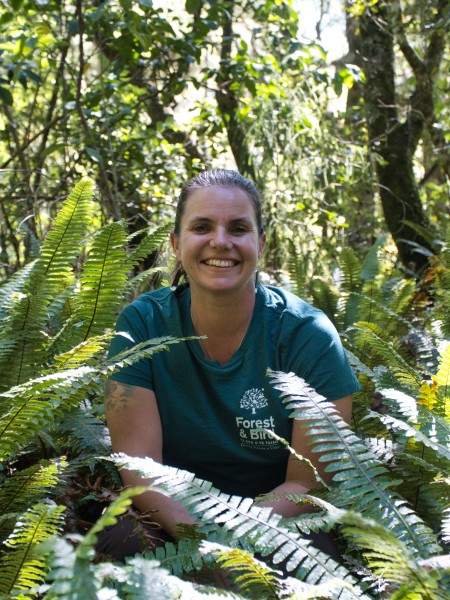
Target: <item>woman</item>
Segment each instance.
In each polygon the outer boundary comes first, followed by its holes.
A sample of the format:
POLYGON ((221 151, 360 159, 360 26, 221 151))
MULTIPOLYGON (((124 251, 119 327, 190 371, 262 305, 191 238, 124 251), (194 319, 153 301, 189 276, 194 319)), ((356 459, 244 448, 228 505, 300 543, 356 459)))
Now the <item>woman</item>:
MULTIPOLYGON (((180 195, 171 243, 181 269, 172 288, 163 288, 143 295, 125 309, 119 318, 116 330, 129 332, 135 343, 167 335, 177 337, 202 336, 206 338, 173 345, 170 352, 162 352, 116 372, 106 386, 106 410, 113 450, 133 456, 148 456, 161 463, 193 472, 200 478, 211 482, 223 492, 250 498, 267 492, 305 493, 317 486, 309 470, 263 429, 270 429, 289 442, 295 450, 315 464, 322 476, 326 476, 307 442, 304 427, 288 417, 288 412, 268 380, 267 369, 296 373, 328 399, 336 402, 336 407, 346 421, 351 418, 351 394, 360 388, 349 366, 337 333, 324 314, 286 291, 256 283, 255 272, 266 240, 259 196, 253 184, 236 172, 221 169, 202 173, 187 183, 180 195), (188 283, 178 285, 180 272, 185 274, 188 283)), ((196 521, 181 504, 150 490, 135 499, 135 505, 141 512, 154 511, 152 517, 172 539, 179 539, 178 525, 196 521)), ((287 499, 268 503, 276 513, 289 518, 303 511, 287 499)), ((115 354, 131 344, 124 336, 115 336, 110 354, 115 354)), ((142 480, 130 471, 122 471, 124 485, 142 484, 142 480)))

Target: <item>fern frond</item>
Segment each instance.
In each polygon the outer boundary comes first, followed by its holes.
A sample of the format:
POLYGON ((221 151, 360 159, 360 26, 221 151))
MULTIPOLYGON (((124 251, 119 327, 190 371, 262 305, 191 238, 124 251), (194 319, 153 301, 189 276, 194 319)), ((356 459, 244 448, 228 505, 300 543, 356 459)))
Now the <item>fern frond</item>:
POLYGON ((154 267, 141 272, 140 272, 135 276, 130 279, 128 286, 129 290, 133 290, 140 289, 140 286, 148 280, 153 280, 157 274, 161 274, 164 273, 164 269, 160 267, 154 267))
MULTIPOLYGON (((130 262, 133 266, 139 264, 153 252, 168 243, 169 235, 173 228, 173 224, 166 224, 152 231, 146 231, 145 236, 138 245, 136 249, 129 253, 129 258, 130 262)), ((137 232, 138 234, 143 232, 137 232)))
POLYGON ((43 376, 11 389, 0 395, 8 409, 0 418, 0 460, 16 452, 28 441, 31 436, 36 435, 39 431, 52 423, 57 416, 69 411, 81 401, 87 387, 99 382, 112 373, 118 368, 130 364, 143 357, 151 357, 155 352, 166 350, 169 344, 178 343, 183 340, 166 337, 143 342, 125 351, 109 360, 94 367, 86 366, 60 371, 43 376))
POLYGON ((82 342, 68 351, 58 355, 54 359, 53 370, 56 372, 67 369, 72 369, 80 367, 84 365, 92 363, 92 359, 102 353, 106 350, 110 341, 114 334, 113 332, 92 337, 87 340, 82 342))
POLYGON ((340 529, 346 538, 350 540, 360 548, 372 571, 390 584, 395 586, 399 589, 393 597, 404 598, 415 597, 436 600, 445 600, 447 596, 436 577, 426 571, 400 540, 396 538, 395 534, 377 522, 363 517, 357 513, 347 512, 342 514, 338 521, 341 525, 340 529))
POLYGON ((45 556, 40 555, 35 551, 39 543, 57 534, 62 526, 62 514, 66 507, 57 506, 53 503, 41 503, 35 505, 26 512, 17 523, 13 532, 5 542, 6 549, 1 558, 2 566, 2 576, 0 582, 0 593, 11 594, 30 589, 43 582, 47 568, 45 556))
POLYGON ((25 470, 13 473, 3 484, 0 490, 0 539, 4 539, 5 535, 9 533, 6 521, 16 518, 18 514, 24 511, 31 505, 41 500, 48 491, 59 483, 62 474, 67 466, 67 462, 64 458, 51 461, 43 461, 25 470))
POLYGON ((72 270, 72 263, 78 255, 81 245, 81 241, 85 235, 90 221, 93 209, 92 201, 94 186, 93 181, 85 179, 78 183, 63 204, 52 224, 51 228, 42 244, 41 253, 31 274, 27 290, 31 294, 39 293, 50 299, 61 290, 62 279, 71 278, 72 270))
POLYGON ((368 251, 362 263, 360 275, 362 280, 367 281, 373 281, 379 272, 380 266, 379 254, 386 244, 388 237, 388 233, 382 233, 368 251))
POLYGON ((107 427, 104 422, 93 415, 82 407, 76 407, 66 414, 62 418, 58 425, 58 435, 63 437, 66 447, 70 448, 70 452, 76 454, 81 460, 86 453, 92 455, 103 455, 109 452, 110 448, 110 439, 107 427))
POLYGON ((163 568, 168 568, 173 575, 180 577, 185 573, 189 573, 193 571, 200 571, 204 564, 204 562, 199 552, 200 539, 180 539, 176 545, 168 541, 164 546, 159 546, 148 552, 148 555, 155 557, 158 562, 163 568))
POLYGON ((255 558, 251 552, 238 548, 229 548, 216 543, 204 541, 201 546, 202 552, 210 554, 215 558, 220 566, 228 571, 235 574, 234 581, 239 588, 247 597, 254 598, 275 599, 279 598, 279 592, 282 586, 279 578, 276 573, 263 562, 255 558))
POLYGON ((339 295, 337 290, 329 283, 322 278, 318 277, 314 277, 311 283, 311 293, 314 306, 323 311, 333 323, 337 326, 337 322, 336 319, 338 311, 338 301, 339 295))
POLYGON ((436 374, 433 378, 433 380, 438 386, 438 393, 437 400, 439 400, 438 405, 434 408, 445 417, 450 420, 450 343, 448 343, 439 358, 439 368, 436 374))
POLYGON ((307 296, 308 285, 306 284, 308 278, 307 271, 305 267, 305 258, 299 253, 295 244, 292 240, 288 240, 289 250, 286 263, 286 267, 290 282, 292 286, 292 292, 298 296, 303 297, 307 296))
MULTIPOLYGON (((48 563, 50 572, 47 578, 50 587, 44 597, 44 600, 99 600, 98 592, 101 588, 101 582, 96 575, 92 566, 89 562, 77 559, 76 552, 72 544, 62 537, 54 537, 42 543, 38 549, 42 553, 49 556, 48 563)), ((112 595, 111 598, 116 599, 112 595)))
POLYGON ((326 471, 334 473, 333 480, 346 495, 348 507, 369 517, 378 519, 383 525, 395 532, 398 538, 420 556, 425 558, 437 552, 439 548, 433 533, 404 501, 396 495, 392 488, 400 482, 391 480, 388 471, 351 431, 339 415, 334 405, 318 394, 301 379, 292 373, 288 374, 269 371, 274 387, 281 391, 283 401, 291 411, 291 417, 305 422, 314 452, 321 452, 321 461, 327 463, 326 471))
POLYGON ((4 283, 0 286, 0 322, 7 318, 10 313, 15 302, 19 299, 24 287, 25 283, 28 279, 34 267, 36 261, 32 261, 15 273, 4 283))
POLYGON ((254 506, 252 499, 226 495, 214 488, 211 483, 200 480, 191 473, 162 465, 150 459, 134 458, 123 455, 114 455, 110 458, 119 466, 138 471, 142 476, 153 480, 153 489, 160 490, 181 502, 193 514, 197 515, 204 523, 213 522, 221 525, 226 531, 233 531, 234 538, 243 538, 264 556, 270 555, 274 565, 286 560, 286 570, 291 571, 297 570, 296 576, 309 583, 314 584, 324 583, 331 579, 339 578, 343 580, 342 598, 362 598, 362 591, 350 573, 341 565, 312 546, 309 540, 304 539, 297 533, 291 532, 281 524, 281 517, 271 513, 271 508, 254 506))
MULTIPOLYGON (((388 428, 393 430, 397 434, 401 434, 409 439, 411 438, 431 449, 444 461, 450 461, 450 451, 448 445, 440 444, 435 441, 417 429, 413 425, 395 417, 388 415, 383 415, 377 412, 371 412, 369 413, 372 418, 379 419, 388 428)), ((433 419, 433 423, 431 425, 431 430, 436 424, 436 419, 433 419)), ((450 463, 447 466, 446 474, 450 473, 449 469, 450 463)), ((447 439, 450 434, 448 430, 446 434, 447 439)), ((442 463, 442 467, 444 467, 444 463, 442 463)))
POLYGON ((0 364, 0 370, 7 374, 4 387, 25 381, 29 377, 35 376, 36 366, 42 364, 42 354, 47 340, 45 331, 48 307, 55 296, 68 286, 73 278, 73 270, 72 263, 80 251, 81 243, 89 224, 92 207, 93 185, 92 181, 81 181, 65 201, 42 245, 41 252, 24 284, 23 293, 19 301, 15 303, 2 336, 16 341, 14 352, 9 356, 5 356, 0 364))
POLYGON ((442 541, 447 544, 450 544, 450 507, 443 512, 442 525, 442 541))
POLYGON ((341 252, 339 259, 339 266, 341 273, 341 281, 342 289, 348 292, 358 291, 361 287, 362 283, 361 275, 362 271, 362 267, 361 262, 353 249, 349 247, 344 247, 341 252))
POLYGON ((443 306, 441 310, 442 328, 443 333, 447 336, 447 340, 450 335, 450 233, 448 233, 446 243, 443 250, 440 255, 440 260, 442 261, 443 273, 441 279, 441 289, 443 293, 443 306))
POLYGON ((90 337, 100 335, 108 328, 112 328, 116 319, 116 312, 122 301, 123 293, 127 285, 128 276, 131 266, 125 251, 126 236, 123 226, 118 223, 111 223, 102 229, 95 235, 80 278, 80 288, 74 299, 74 311, 71 319, 67 322, 65 330, 71 334, 69 341, 71 346, 86 340, 90 337))
POLYGON ((99 533, 106 527, 117 524, 118 516, 123 514, 131 503, 133 497, 147 491, 148 487, 144 486, 135 486, 124 489, 116 499, 108 505, 106 510, 95 523, 87 533, 77 548, 76 553, 78 558, 89 560, 94 546, 97 542, 99 533))
POLYGON ((206 598, 213 600, 243 600, 243 597, 230 591, 216 590, 212 587, 201 586, 176 578, 160 567, 158 561, 151 561, 141 557, 135 557, 129 561, 125 568, 126 576, 123 586, 124 598, 131 600, 147 600, 154 598, 160 600, 172 600, 176 598, 183 598, 191 600, 202 600, 206 598))
MULTIPOLYGON (((49 564, 51 568, 49 589, 44 600, 97 600, 102 597, 115 599, 119 599, 117 593, 110 589, 106 581, 113 578, 117 578, 119 583, 124 581, 130 576, 129 569, 108 563, 93 566, 94 546, 97 541, 98 533, 105 527, 116 524, 118 516, 123 514, 132 501, 132 497, 146 490, 146 487, 134 487, 125 490, 110 504, 105 512, 81 540, 76 549, 63 538, 53 538, 41 544, 38 550, 45 555, 50 555, 49 564)), ((145 561, 148 567, 150 561, 145 561)))
POLYGON ((374 352, 375 356, 384 361, 385 366, 392 372, 400 383, 409 387, 415 390, 419 390, 423 378, 420 373, 404 359, 389 340, 384 339, 382 331, 373 323, 359 322, 350 329, 356 331, 358 335, 357 345, 364 345, 367 353, 367 346, 374 352))

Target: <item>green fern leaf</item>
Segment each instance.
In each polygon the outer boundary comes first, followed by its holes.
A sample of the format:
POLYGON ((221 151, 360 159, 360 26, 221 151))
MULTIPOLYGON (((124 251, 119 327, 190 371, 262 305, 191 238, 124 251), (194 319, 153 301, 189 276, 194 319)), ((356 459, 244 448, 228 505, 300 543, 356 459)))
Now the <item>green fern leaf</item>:
MULTIPOLYGON (((47 579, 49 586, 48 590, 43 600, 100 600, 102 587, 102 577, 98 575, 91 562, 87 560, 79 559, 72 544, 61 537, 55 537, 43 542, 37 550, 48 557, 49 572, 47 579)), ((103 591, 104 597, 113 600, 120 600, 111 588, 109 590, 106 585, 103 591)), ((120 572, 120 568, 116 567, 116 574, 120 572)))
POLYGON ((442 398, 443 406, 440 411, 449 419, 450 417, 450 344, 447 344, 444 350, 440 355, 438 372, 436 374, 433 379, 438 385, 439 396, 442 398))
POLYGON ((2 567, 2 576, 0 582, 0 593, 17 595, 22 591, 29 590, 43 582, 47 568, 45 557, 35 551, 39 543, 57 534, 62 524, 62 514, 65 508, 52 503, 45 504, 41 503, 34 506, 25 513, 18 522, 15 529, 4 544, 7 549, 1 557, 2 567))
POLYGON ((73 409, 62 418, 58 425, 58 435, 62 437, 66 447, 70 448, 70 451, 78 456, 78 459, 83 459, 83 455, 103 455, 110 451, 110 440, 107 428, 104 422, 94 416, 84 408, 80 406, 73 409))
MULTIPOLYGON (((435 451, 438 456, 443 460, 450 461, 450 451, 448 445, 439 444, 435 441, 420 431, 413 425, 389 415, 383 415, 372 411, 368 414, 373 418, 378 419, 388 428, 399 434, 405 435, 408 439, 411 438, 435 451)), ((434 431, 435 429, 437 420, 434 417, 430 426, 430 430, 434 431)), ((445 427, 446 431, 446 438, 450 440, 448 427, 445 427)), ((447 475, 449 472, 449 465, 447 465, 447 475)), ((444 467, 444 463, 442 463, 442 467, 444 467)))
POLYGON ((347 507, 377 520, 396 534, 398 538, 421 557, 425 558, 437 552, 439 548, 434 535, 408 505, 391 490, 398 482, 390 479, 388 471, 351 431, 339 415, 334 405, 318 394, 301 379, 293 374, 278 373, 269 371, 274 387, 282 392, 282 398, 288 409, 292 410, 291 417, 305 422, 314 452, 322 452, 321 461, 327 463, 326 471, 334 473, 333 482, 338 484, 341 491, 347 493, 347 507))
POLYGON ((138 471, 142 476, 153 480, 152 489, 158 489, 184 504, 192 514, 198 515, 204 523, 213 522, 221 526, 227 531, 232 531, 236 539, 244 539, 264 556, 272 555, 271 559, 275 565, 285 561, 287 571, 296 571, 296 576, 308 583, 316 585, 326 583, 329 579, 342 578, 342 598, 362 598, 362 592, 357 583, 348 571, 311 545, 310 541, 302 538, 298 533, 291 532, 281 525, 281 517, 271 513, 271 508, 255 506, 252 499, 236 497, 221 493, 209 483, 198 479, 191 473, 162 465, 148 458, 132 458, 125 455, 114 455, 111 459, 119 466, 138 471))
POLYGON ((20 298, 20 294, 23 293, 24 286, 30 275, 35 265, 35 261, 32 261, 11 276, 0 288, 0 322, 5 320, 12 311, 14 303, 20 298))
POLYGON ((202 545, 203 552, 210 553, 217 561, 220 566, 230 572, 235 573, 234 582, 238 587, 247 597, 254 598, 275 599, 279 598, 279 592, 282 587, 279 578, 276 573, 263 562, 257 559, 248 551, 237 548, 228 548, 219 544, 204 541, 202 545))
POLYGON ((0 366, 0 370, 6 374, 4 388, 24 381, 29 377, 35 376, 37 366, 42 364, 42 354, 47 341, 46 330, 47 310, 53 298, 70 284, 73 278, 73 270, 72 263, 80 251, 81 241, 89 224, 92 207, 93 184, 89 181, 81 181, 66 200, 54 221, 41 249, 41 254, 34 264, 28 278, 24 283, 23 292, 19 301, 15 303, 6 327, 1 337, 15 340, 14 352, 10 355, 4 356, 0 366))
POLYGON ((354 250, 348 247, 342 249, 339 261, 339 267, 341 272, 342 280, 341 284, 343 289, 348 292, 358 291, 361 287, 362 283, 361 275, 362 269, 361 263, 354 250))
POLYGON ((96 234, 86 260, 80 279, 79 290, 74 299, 74 313, 66 325, 64 334, 60 337, 66 337, 71 346, 103 333, 105 329, 113 327, 116 317, 116 312, 122 301, 122 296, 128 281, 127 275, 131 267, 125 251, 126 236, 122 225, 118 223, 111 223, 96 234))
POLYGON ((67 461, 63 458, 52 461, 44 461, 22 471, 13 473, 3 484, 0 490, 0 539, 4 539, 10 532, 7 521, 12 519, 16 519, 18 514, 24 511, 31 505, 42 499, 47 492, 57 485, 61 478, 61 476, 67 466, 67 461))
POLYGON ((366 281, 370 281, 374 280, 380 269, 380 265, 379 254, 386 244, 388 237, 388 233, 383 233, 376 241, 371 247, 365 257, 361 267, 361 271, 360 275, 362 280, 366 281))
POLYGON ((369 348, 372 350, 376 358, 384 360, 386 366, 401 384, 408 386, 412 390, 419 390, 423 379, 422 375, 402 357, 389 340, 385 338, 381 329, 372 323, 360 322, 349 329, 357 332, 357 340, 356 344, 360 347, 364 347, 365 353, 367 353, 369 348))
POLYGON ((203 600, 206 596, 211 600, 237 600, 243 597, 232 592, 222 590, 218 591, 211 587, 195 585, 187 581, 183 581, 169 574, 163 569, 159 565, 157 561, 149 561, 139 556, 129 560, 126 579, 123 588, 124 598, 131 600, 148 600, 154 598, 160 600, 173 600, 176 598, 184 598, 187 600, 203 600))
MULTIPOLYGON (((138 265, 154 251, 159 249, 163 246, 168 243, 169 234, 173 228, 173 224, 166 224, 152 231, 146 232, 144 237, 139 244, 136 249, 129 253, 129 258, 131 265, 138 265)), ((142 232, 137 232, 137 234, 144 233, 142 232)))
POLYGON ((391 598, 427 598, 435 600, 445 600, 447 596, 436 577, 426 571, 405 546, 396 538, 395 534, 377 522, 363 517, 357 513, 346 512, 337 520, 341 525, 342 533, 355 544, 361 548, 364 556, 374 574, 381 576, 384 580, 399 589, 391 598))
POLYGON ((58 355, 54 358, 54 364, 53 369, 55 373, 62 370, 77 368, 92 363, 92 359, 105 351, 114 333, 108 333, 100 336, 94 336, 83 342, 66 352, 58 355))
POLYGON ((67 412, 79 404, 84 397, 87 387, 97 384, 116 370, 124 365, 128 365, 145 356, 150 357, 156 352, 166 350, 168 345, 182 341, 169 337, 143 342, 103 363, 94 367, 86 366, 51 373, 10 389, 0 395, 0 401, 9 408, 0 416, 0 461, 18 451, 30 438, 52 423, 57 416, 67 412))
POLYGON ((449 544, 450 544, 450 507, 444 511, 442 521, 442 539, 444 543, 449 544))

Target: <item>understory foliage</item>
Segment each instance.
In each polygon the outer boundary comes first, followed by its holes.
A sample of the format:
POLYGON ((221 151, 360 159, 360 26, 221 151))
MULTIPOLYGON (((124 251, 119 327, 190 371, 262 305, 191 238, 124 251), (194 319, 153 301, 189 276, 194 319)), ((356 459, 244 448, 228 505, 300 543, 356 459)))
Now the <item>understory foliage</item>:
POLYGON ((450 325, 450 252, 446 249, 419 281, 405 279, 393 269, 387 238, 379 238, 362 263, 351 250, 342 251, 333 281, 303 279, 293 248, 289 285, 326 312, 340 332, 363 391, 355 395, 352 425, 343 422, 333 405, 293 374, 267 372, 292 417, 303 422, 312 443, 333 476, 333 484, 314 495, 288 495, 290 502, 314 504, 317 511, 287 520, 250 499, 228 496, 191 473, 124 455, 111 455, 103 411, 102 386, 107 376, 120 366, 184 342, 170 338, 151 340, 109 360, 106 351, 118 311, 126 301, 166 279, 165 266, 141 270, 144 259, 164 249, 168 228, 145 231, 136 245, 119 221, 92 232, 93 184, 83 179, 68 196, 40 248, 37 258, 9 279, 0 289, 0 457, 0 510, 1 562, 0 597, 87 600, 101 598, 270 598, 411 599, 446 600, 450 590, 450 325), (183 540, 130 559, 126 564, 116 564, 94 554, 99 532, 132 509, 132 498, 144 488, 121 489, 118 470, 126 465, 153 479, 152 487, 182 502, 197 518, 198 526, 186 530, 183 540), (341 565, 310 543, 308 532, 337 530, 344 559, 341 565), (231 584, 228 590, 216 589, 208 575, 216 564, 229 573, 231 584))

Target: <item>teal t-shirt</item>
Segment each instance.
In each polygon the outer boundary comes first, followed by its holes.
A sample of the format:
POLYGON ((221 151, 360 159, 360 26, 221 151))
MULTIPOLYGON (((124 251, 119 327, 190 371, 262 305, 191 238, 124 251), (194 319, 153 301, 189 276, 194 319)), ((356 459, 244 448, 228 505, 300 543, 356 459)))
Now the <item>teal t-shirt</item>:
MULTIPOLYGON (((222 365, 205 357, 198 341, 194 340, 171 345, 170 349, 121 369, 112 376, 113 380, 150 389, 155 392, 163 429, 163 463, 192 472, 200 478, 211 482, 223 492, 248 497, 269 492, 284 481, 289 454, 285 447, 262 429, 271 429, 279 436, 290 442, 292 423, 278 393, 270 384, 266 369, 296 373, 321 394, 332 401, 357 391, 359 384, 348 363, 338 334, 325 314, 288 292, 274 287, 258 285, 253 316, 242 344, 228 363, 222 365)), ((190 289, 186 284, 173 293, 168 287, 144 294, 124 309, 117 322, 116 331, 126 331, 136 343, 163 336, 184 337, 196 335, 190 318, 190 289)), ((134 343, 117 334, 111 344, 110 357, 134 343)))

